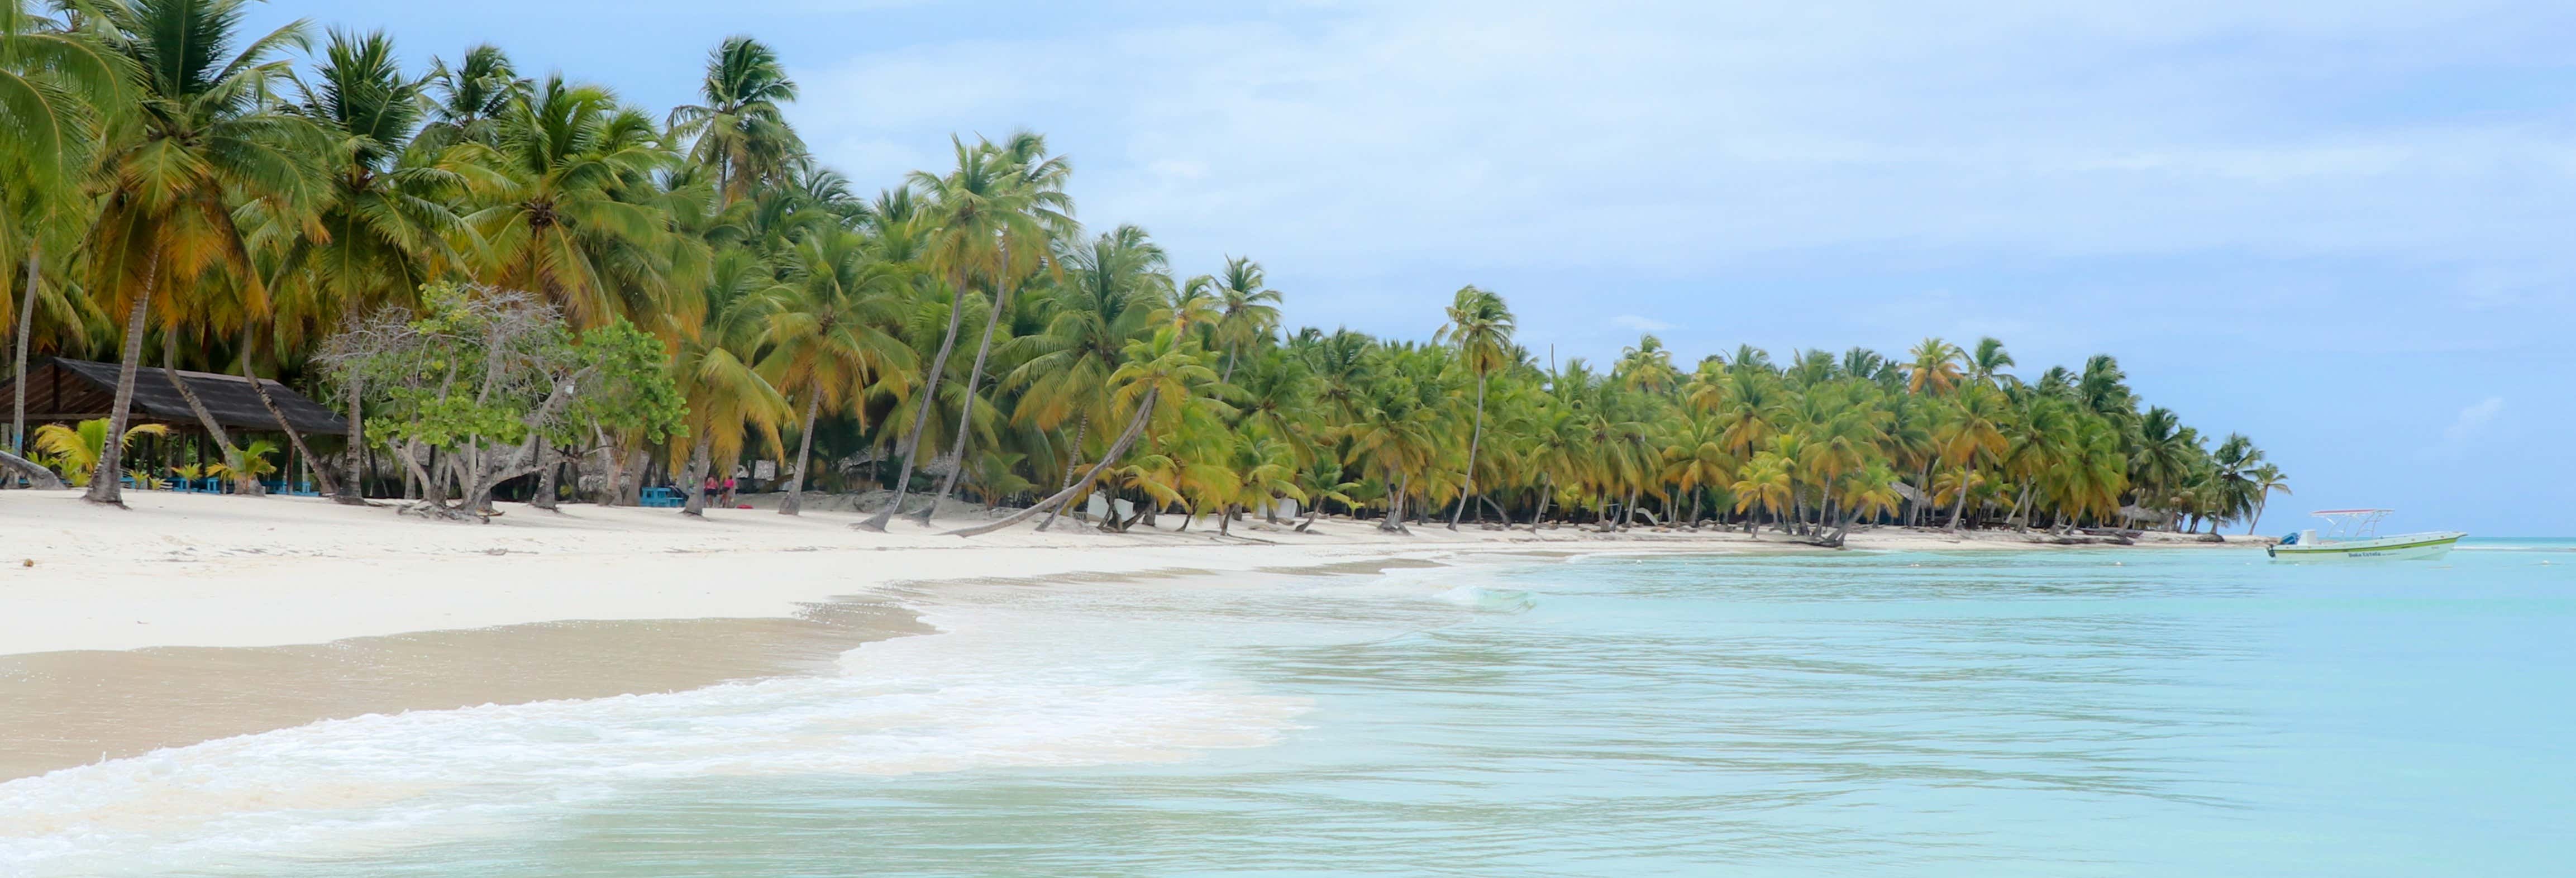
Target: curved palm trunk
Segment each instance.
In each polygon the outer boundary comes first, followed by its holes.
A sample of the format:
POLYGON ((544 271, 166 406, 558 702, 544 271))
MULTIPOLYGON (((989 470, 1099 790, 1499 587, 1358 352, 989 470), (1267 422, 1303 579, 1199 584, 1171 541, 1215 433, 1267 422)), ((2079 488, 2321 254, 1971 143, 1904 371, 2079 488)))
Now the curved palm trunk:
POLYGON ((702 517, 707 501, 705 483, 710 462, 710 443, 703 441, 693 442, 694 447, 684 476, 689 495, 682 512, 685 516, 702 517))
POLYGON ((63 488, 62 482, 50 469, 6 451, 0 451, 0 472, 14 472, 28 479, 32 487, 41 489, 56 490, 63 488))
POLYGON ((781 515, 799 515, 801 511, 801 494, 810 457, 813 431, 819 412, 819 392, 810 397, 803 423, 799 452, 795 464, 795 469, 782 499, 779 511, 781 515))
MULTIPOLYGON (((214 439, 221 453, 228 463, 237 463, 242 470, 247 470, 249 463, 245 452, 241 461, 233 461, 235 449, 223 427, 216 421, 175 367, 175 337, 165 333, 161 371, 179 393, 210 437, 214 439)), ((259 496, 263 491, 257 479, 236 472, 235 478, 241 494, 248 496, 259 496)))
POLYGON ((25 284, 21 299, 15 336, 13 376, 18 376, 13 394, 13 409, 11 425, 11 452, 15 455, 25 454, 26 428, 26 391, 24 379, 30 354, 33 305, 40 277, 39 273, 41 244, 32 245, 26 261, 25 284))
POLYGON ((1409 533, 1403 522, 1409 490, 1409 474, 1401 474, 1394 492, 1391 496, 1389 509, 1378 529, 1384 532, 1409 533))
POLYGON ((1482 420, 1487 386, 1487 377, 1481 374, 1478 379, 1476 407, 1470 446, 1461 498, 1447 526, 1450 531, 1457 531, 1460 517, 1475 493, 1475 465, 1481 437, 1482 420))
POLYGON ((1530 530, 1534 535, 1540 530, 1553 495, 1552 477, 1543 477, 1537 506, 1530 524, 1530 530))
POLYGON ((128 316, 119 372, 119 381, 114 394, 109 426, 101 456, 84 499, 89 502, 122 506, 119 472, 123 450, 123 436, 129 426, 134 386, 138 374, 148 306, 157 284, 157 266, 161 248, 156 244, 148 264, 143 288, 132 305, 128 316))
MULTIPOLYGON (((242 378, 252 387, 263 406, 287 436, 293 449, 306 461, 318 460, 303 440, 299 430, 295 429, 274 401, 264 382, 253 375, 250 359, 250 332, 244 329, 245 342, 241 357, 242 378)), ((309 467, 319 484, 320 493, 336 497, 340 493, 327 466, 309 467)), ((283 480, 291 484, 293 477, 292 472, 282 472, 283 480)))
POLYGON ((916 412, 914 422, 897 450, 904 458, 893 487, 894 495, 888 504, 868 519, 852 526, 882 533, 900 507, 908 491, 909 479, 915 468, 918 445, 936 399, 936 393, 959 330, 962 325, 964 280, 961 272, 953 286, 950 318, 945 336, 925 378, 922 401, 916 412))
MULTIPOLYGON (((1072 497, 1092 484, 1099 474, 1128 449, 1142 432, 1155 404, 1159 387, 1148 391, 1140 400, 1137 412, 1120 436, 1094 465, 1083 476, 1040 503, 991 523, 950 531, 949 535, 964 537, 975 536, 1010 526, 1044 511, 1051 513, 1049 523, 1053 521, 1052 513, 1072 497)), ((1110 518, 1116 518, 1113 507, 1110 518)))
POLYGON ((1963 470, 1962 478, 1958 487, 1958 495, 1955 499, 1951 519, 1948 526, 1949 532, 1956 533, 1959 529, 1964 512, 1965 502, 1969 489, 1967 475, 1967 471, 1963 470))
POLYGON ((977 353, 970 369, 956 434, 953 439, 950 455, 956 463, 943 479, 940 488, 930 504, 919 514, 923 525, 929 524, 939 505, 950 496, 966 468, 964 454, 967 444, 972 412, 975 406, 975 390, 980 381, 999 319, 1008 306, 1009 294, 1005 291, 997 294, 993 302, 977 353))

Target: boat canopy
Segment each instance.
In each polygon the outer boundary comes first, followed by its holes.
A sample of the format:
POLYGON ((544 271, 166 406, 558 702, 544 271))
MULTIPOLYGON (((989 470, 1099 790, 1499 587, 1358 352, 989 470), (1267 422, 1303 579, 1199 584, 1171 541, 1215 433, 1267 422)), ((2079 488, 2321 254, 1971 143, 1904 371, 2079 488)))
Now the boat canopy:
POLYGON ((2374 508, 2319 510, 2311 513, 2332 523, 2323 540, 2354 540, 2375 538, 2378 524, 2393 513, 2394 509, 2374 508))

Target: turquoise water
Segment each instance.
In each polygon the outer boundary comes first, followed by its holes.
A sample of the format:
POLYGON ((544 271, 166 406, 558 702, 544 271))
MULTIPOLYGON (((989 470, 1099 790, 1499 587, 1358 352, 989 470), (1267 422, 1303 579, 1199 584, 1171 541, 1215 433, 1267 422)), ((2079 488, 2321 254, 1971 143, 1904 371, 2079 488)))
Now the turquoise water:
POLYGON ((654 696, 369 718, 268 733, 0 785, 0 858, 29 874, 743 876, 812 875, 2477 875, 2559 873, 2576 848, 2566 824, 2576 809, 2576 542, 2483 541, 2435 562, 2280 566, 2247 549, 1606 558, 1185 586, 987 584, 926 589, 901 597, 949 633, 870 644, 844 658, 843 674, 654 696))

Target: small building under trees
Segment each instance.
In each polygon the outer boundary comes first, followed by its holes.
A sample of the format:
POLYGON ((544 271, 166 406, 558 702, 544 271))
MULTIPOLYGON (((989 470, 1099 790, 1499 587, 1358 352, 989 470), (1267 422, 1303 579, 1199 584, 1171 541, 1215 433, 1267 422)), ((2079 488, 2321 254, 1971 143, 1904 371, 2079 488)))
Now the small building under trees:
MULTIPOLYGON (((295 430, 307 436, 347 434, 346 421, 338 414, 272 379, 259 379, 278 411, 273 415, 246 377, 180 370, 179 375, 217 425, 249 432, 282 432, 277 416, 281 413, 295 430)), ((25 384, 28 425, 109 418, 112 414, 119 364, 54 357, 32 364, 25 378, 0 384, 0 406, 13 405, 21 381, 25 384)), ((196 431, 204 429, 184 396, 158 367, 138 370, 132 399, 130 423, 160 423, 175 431, 196 431)))

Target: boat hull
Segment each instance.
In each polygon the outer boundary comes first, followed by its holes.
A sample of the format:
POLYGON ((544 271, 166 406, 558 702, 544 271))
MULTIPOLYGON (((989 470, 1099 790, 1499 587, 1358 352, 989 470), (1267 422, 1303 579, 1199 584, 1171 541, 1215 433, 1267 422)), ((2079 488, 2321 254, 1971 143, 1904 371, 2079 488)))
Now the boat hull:
POLYGON ((2274 560, 2287 561, 2380 560, 2423 560, 2443 557, 2465 536, 2465 532, 2437 532, 2386 537, 2369 540, 2326 542, 2315 545, 2283 545, 2270 547, 2267 551, 2274 560))

